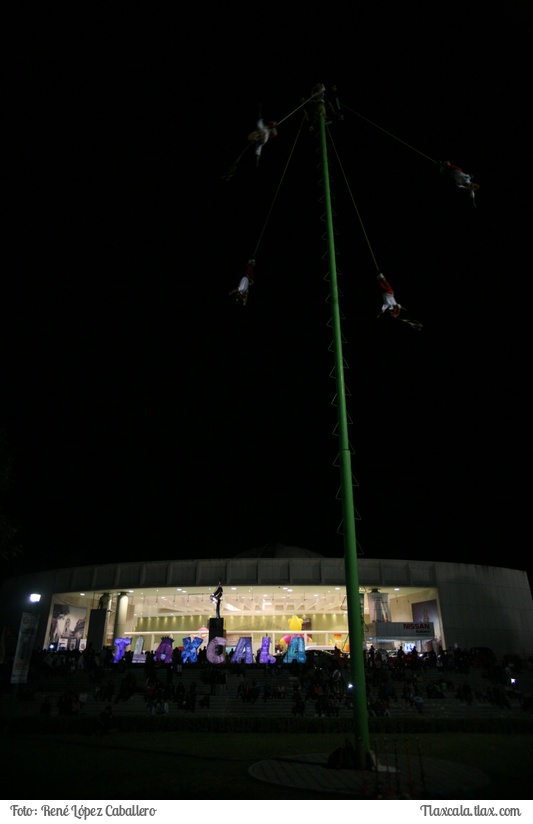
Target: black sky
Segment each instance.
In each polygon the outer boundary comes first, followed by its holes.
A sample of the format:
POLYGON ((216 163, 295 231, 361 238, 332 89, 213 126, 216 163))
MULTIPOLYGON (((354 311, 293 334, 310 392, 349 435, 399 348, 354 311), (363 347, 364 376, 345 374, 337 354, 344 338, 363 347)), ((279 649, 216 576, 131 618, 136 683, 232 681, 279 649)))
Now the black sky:
POLYGON ((531 7, 521 2, 496 10, 484 3, 384 5, 355 13, 333 3, 309 16, 310 5, 275 3, 260 10, 238 2, 207 10, 120 5, 101 14, 65 7, 63 15, 29 13, 11 23, 5 59, 7 126, 4 160, 4 270, 2 280, 2 422, 12 451, 15 483, 5 505, 21 525, 26 568, 175 557, 223 557, 271 542, 302 546, 327 555, 342 555, 334 425, 327 281, 315 136, 305 125, 286 169, 303 111, 292 114, 317 80, 336 90, 345 118, 329 127, 343 170, 330 152, 349 400, 358 540, 364 556, 461 561, 527 568, 524 534, 529 514, 529 313, 524 298, 529 267, 525 244, 530 218, 528 191, 531 7), (380 302, 372 256, 354 208, 354 196, 372 252, 411 314, 425 323, 421 333, 387 318, 375 321, 380 302), (259 103, 266 118, 285 119, 256 170, 248 152, 230 183, 220 180, 253 130, 259 103), (446 188, 435 161, 449 158, 473 173, 480 186, 475 210, 459 190, 446 188), (244 311, 228 296, 257 246, 257 277, 244 311))

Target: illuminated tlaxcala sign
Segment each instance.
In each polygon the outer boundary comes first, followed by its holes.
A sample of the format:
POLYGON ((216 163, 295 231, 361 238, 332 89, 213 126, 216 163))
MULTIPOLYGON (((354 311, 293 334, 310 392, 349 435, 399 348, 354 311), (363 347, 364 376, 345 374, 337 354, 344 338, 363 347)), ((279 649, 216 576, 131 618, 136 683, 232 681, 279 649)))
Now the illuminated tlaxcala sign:
MULTIPOLYGON (((237 645, 230 658, 231 664, 242 663, 251 664, 255 662, 252 645, 252 638, 248 636, 239 637, 237 645)), ((293 636, 283 657, 283 663, 289 663, 296 661, 300 663, 306 663, 304 636, 293 636)), ((212 664, 222 664, 226 662, 225 650, 226 644, 226 639, 222 637, 214 637, 208 643, 206 652, 207 660, 212 664)), ((197 650, 204 640, 198 637, 188 637, 183 639, 183 649, 181 653, 181 659, 183 663, 197 663, 197 650)), ((269 652, 271 639, 263 636, 259 656, 259 663, 266 664, 273 664, 277 661, 269 652)))

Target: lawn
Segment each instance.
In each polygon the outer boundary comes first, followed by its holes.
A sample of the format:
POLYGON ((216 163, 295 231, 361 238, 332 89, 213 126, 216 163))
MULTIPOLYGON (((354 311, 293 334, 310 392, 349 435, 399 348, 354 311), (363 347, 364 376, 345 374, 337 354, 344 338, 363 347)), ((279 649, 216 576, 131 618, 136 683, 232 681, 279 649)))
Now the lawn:
MULTIPOLYGON (((332 798, 330 794, 287 789, 257 781, 248 775, 248 766, 263 759, 314 752, 330 753, 344 742, 343 736, 336 733, 196 733, 189 734, 181 732, 113 732, 105 736, 72 734, 45 735, 11 734, 3 738, 3 775, 4 797, 21 802, 36 800, 86 801, 106 799, 130 801, 196 799, 313 799, 332 798)), ((411 737, 411 745, 424 756, 473 766, 487 774, 491 783, 481 800, 501 799, 518 801, 531 798, 531 734, 441 733, 426 733, 411 737)), ((372 736, 373 746, 382 753, 386 737, 388 746, 404 746, 409 736, 388 737, 378 734, 372 736)))

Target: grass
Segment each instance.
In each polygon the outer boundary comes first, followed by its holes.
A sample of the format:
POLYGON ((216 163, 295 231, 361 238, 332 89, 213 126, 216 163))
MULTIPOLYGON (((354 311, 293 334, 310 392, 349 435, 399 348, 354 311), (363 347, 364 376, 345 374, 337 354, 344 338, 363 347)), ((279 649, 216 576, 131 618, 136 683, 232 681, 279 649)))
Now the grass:
MULTIPOLYGON (((105 735, 11 733, 3 738, 3 775, 4 795, 19 802, 37 800, 88 801, 106 799, 129 801, 203 799, 242 799, 255 800, 284 798, 297 800, 332 799, 333 795, 285 788, 257 781, 246 772, 251 764, 267 758, 316 752, 331 752, 343 743, 344 737, 336 733, 197 733, 191 732, 115 732, 105 735)), ((416 736, 423 756, 474 766, 489 777, 490 783, 481 800, 497 799, 518 801, 531 798, 530 770, 532 737, 530 733, 441 733, 422 733, 416 736)), ((371 737, 374 746, 381 751, 386 735, 376 734, 371 737)))

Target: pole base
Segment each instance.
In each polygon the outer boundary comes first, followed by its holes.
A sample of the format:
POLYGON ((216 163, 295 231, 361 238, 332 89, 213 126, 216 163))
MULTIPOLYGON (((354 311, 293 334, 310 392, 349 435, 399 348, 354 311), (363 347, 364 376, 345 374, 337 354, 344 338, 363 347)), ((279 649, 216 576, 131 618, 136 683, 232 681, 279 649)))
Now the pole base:
POLYGON ((396 773, 397 771, 395 767, 389 765, 385 765, 380 762, 377 757, 375 751, 369 750, 367 757, 367 769, 377 772, 396 773))

